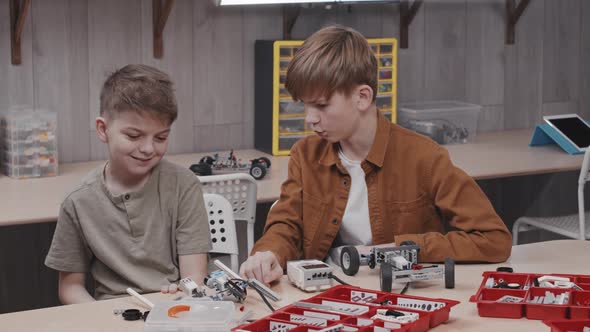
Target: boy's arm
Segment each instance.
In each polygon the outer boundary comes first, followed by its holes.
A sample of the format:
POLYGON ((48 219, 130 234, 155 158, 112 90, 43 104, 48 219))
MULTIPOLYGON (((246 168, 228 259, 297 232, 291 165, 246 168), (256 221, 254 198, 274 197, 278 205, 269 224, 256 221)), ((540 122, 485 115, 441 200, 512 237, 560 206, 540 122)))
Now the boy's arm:
POLYGON ((198 284, 202 284, 207 274, 207 254, 193 254, 189 255, 179 255, 179 266, 181 279, 189 277, 193 280, 198 284))
POLYGON ((511 234, 504 223, 496 213, 490 202, 474 180, 463 171, 453 165, 446 149, 440 148, 435 150, 429 167, 422 173, 427 180, 428 190, 442 216, 443 220, 448 220, 450 226, 455 229, 445 234, 434 232, 422 234, 414 234, 396 235, 395 242, 399 244, 404 241, 414 241, 421 247, 420 254, 420 261, 439 262, 444 261, 446 257, 451 257, 458 261, 467 262, 502 262, 507 260, 510 255, 512 244, 511 234))
POLYGON ((60 208, 60 212, 50 249, 45 260, 45 265, 55 270, 59 271, 58 290, 59 299, 61 303, 66 304, 81 303, 95 300, 88 292, 85 287, 85 271, 88 271, 92 254, 89 250, 81 234, 73 203, 70 199, 66 199, 62 204, 60 208))
POLYGON ((182 174, 179 180, 182 184, 178 204, 178 217, 177 217, 175 233, 178 256, 178 261, 181 278, 189 277, 199 284, 202 284, 207 274, 207 254, 211 248, 207 210, 205 206, 201 185, 197 177, 191 173, 187 172, 182 174))
MULTIPOLYGON (((286 181, 282 184, 280 198, 269 212, 266 223, 263 236, 255 244, 250 255, 260 252, 270 251, 276 258, 280 266, 284 269, 287 261, 301 257, 302 253, 302 241, 303 236, 302 221, 303 206, 302 197, 302 184, 301 177, 302 171, 299 160, 298 145, 296 144, 292 150, 288 165, 288 176, 286 181)), ((272 266, 265 266, 257 267, 263 269, 272 268, 273 259, 268 259, 264 262, 272 266)), ((250 269, 257 268, 250 265, 250 269)))
POLYGON ((69 304, 73 304, 91 302, 96 301, 88 292, 85 287, 85 273, 71 272, 67 272, 59 271, 59 289, 58 291, 60 302, 65 305, 69 304))

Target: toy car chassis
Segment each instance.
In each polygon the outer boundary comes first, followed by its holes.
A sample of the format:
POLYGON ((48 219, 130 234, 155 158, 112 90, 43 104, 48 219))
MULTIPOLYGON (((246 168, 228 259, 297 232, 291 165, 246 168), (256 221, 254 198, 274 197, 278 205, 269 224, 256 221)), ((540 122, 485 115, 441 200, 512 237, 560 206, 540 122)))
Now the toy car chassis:
POLYGON ((227 157, 223 158, 217 153, 212 156, 208 155, 200 159, 199 163, 189 166, 190 170, 197 175, 201 175, 203 176, 217 174, 235 173, 237 172, 248 173, 257 180, 263 179, 271 165, 269 158, 261 157, 244 162, 240 159, 236 158, 232 149, 227 157))
POLYGON ((404 241, 398 247, 378 248, 372 248, 368 255, 361 255, 354 246, 344 247, 341 252, 340 259, 343 272, 347 275, 352 276, 357 273, 361 265, 368 265, 372 270, 378 263, 380 266, 380 286, 382 291, 390 292, 392 287, 392 283, 406 283, 421 280, 441 279, 444 277, 446 288, 454 288, 454 260, 451 258, 446 258, 444 266, 436 265, 425 266, 417 263, 418 255, 420 249, 418 245, 411 241, 404 241))

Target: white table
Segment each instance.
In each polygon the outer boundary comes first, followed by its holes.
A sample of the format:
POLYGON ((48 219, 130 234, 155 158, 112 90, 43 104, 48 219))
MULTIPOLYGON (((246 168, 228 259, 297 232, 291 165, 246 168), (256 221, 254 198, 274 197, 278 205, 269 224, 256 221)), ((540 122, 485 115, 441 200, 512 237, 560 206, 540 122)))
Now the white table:
MULTIPOLYGON (((478 316, 476 305, 469 302, 469 297, 477 291, 482 279, 482 272, 495 270, 497 266, 512 266, 516 272, 531 273, 549 273, 590 274, 590 265, 587 260, 587 254, 590 250, 590 241, 560 240, 515 246, 508 262, 501 264, 473 264, 456 266, 456 289, 445 289, 442 283, 432 281, 409 289, 407 294, 436 298, 446 298, 462 302, 451 309, 450 321, 437 327, 432 331, 546 331, 550 330, 541 321, 522 319, 484 318, 478 316)), ((0 330, 8 331, 142 331, 144 322, 140 321, 131 322, 125 321, 119 316, 113 315, 113 309, 122 308, 143 308, 136 299, 127 297, 117 299, 77 305, 72 305, 0 315, 0 330)), ((344 276, 338 268, 336 274, 348 283, 365 288, 379 290, 378 269, 370 270, 364 266, 355 277, 344 276)), ((271 288, 283 297, 282 305, 315 295, 302 292, 290 285, 285 275, 282 280, 271 288)), ((256 318, 261 318, 271 313, 254 292, 250 292, 244 304, 246 310, 253 310, 256 318)), ((171 299, 171 295, 157 294, 147 295, 153 302, 165 299, 171 299)), ((240 314, 237 310, 236 316, 240 314)))

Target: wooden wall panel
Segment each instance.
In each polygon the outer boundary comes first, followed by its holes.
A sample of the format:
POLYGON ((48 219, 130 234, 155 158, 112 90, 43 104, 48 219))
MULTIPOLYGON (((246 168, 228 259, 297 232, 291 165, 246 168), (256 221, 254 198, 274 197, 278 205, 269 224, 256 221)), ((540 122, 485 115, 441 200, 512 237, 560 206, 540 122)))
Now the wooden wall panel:
POLYGON ((140 54, 142 63, 150 65, 160 69, 167 73, 173 81, 178 107, 178 117, 173 126, 169 139, 168 153, 186 153, 194 151, 194 134, 193 127, 194 117, 192 60, 193 56, 193 43, 199 42, 193 38, 192 24, 193 0, 179 0, 175 1, 164 30, 164 56, 160 59, 155 59, 153 51, 153 45, 152 0, 141 0, 141 47, 140 54))
POLYGON ((466 34, 466 4, 462 1, 450 1, 448 2, 425 2, 423 6, 425 18, 425 59, 424 63, 425 71, 425 81, 424 100, 430 100, 465 100, 465 80, 466 70, 465 66, 466 60, 465 46, 466 34))
POLYGON ((368 38, 382 37, 381 23, 383 6, 388 5, 374 5, 351 6, 337 5, 331 7, 331 9, 326 9, 324 6, 316 5, 311 8, 306 8, 302 9, 300 15, 293 28, 292 33, 293 39, 305 39, 314 32, 325 26, 332 24, 338 24, 352 27, 360 32, 368 38))
MULTIPOLYGON (((89 121, 91 140, 96 136, 94 129, 94 120, 99 113, 99 103, 100 89, 107 76, 114 71, 128 64, 141 62, 141 2, 137 0, 121 1, 116 0, 94 1, 90 0, 88 4, 88 23, 89 87, 90 91, 89 98, 90 108, 89 121)), ((96 144, 91 144, 90 148, 92 160, 107 159, 106 149, 102 148, 96 149, 96 144)))
POLYGON ((564 0, 559 2, 553 1, 545 1, 545 15, 543 45, 543 102, 551 102, 577 101, 579 81, 578 71, 580 51, 580 44, 581 4, 579 0, 564 0))
MULTIPOLYGON (((381 15, 381 31, 380 35, 374 37, 394 37, 399 39, 399 20, 400 16, 398 4, 389 4, 385 5, 382 5, 378 8, 381 15)), ((373 21, 369 24, 375 24, 373 21)))
MULTIPOLYGON (((425 54, 426 50, 425 39, 425 5, 421 6, 409 27, 409 34, 408 39, 409 43, 409 47, 405 49, 398 48, 398 103, 420 101, 425 100, 426 79, 425 76, 425 54)), ((398 23, 396 32, 399 42, 399 25, 398 23)), ((397 14, 399 20, 399 8, 397 14)))
POLYGON ((505 129, 534 127, 541 117, 543 54, 543 36, 544 8, 544 1, 531 1, 521 17, 516 27, 516 43, 512 45, 506 45, 505 83, 504 88, 505 102, 504 125, 505 129))
POLYGON ((9 7, 9 0, 0 0, 0 103, 0 110, 5 110, 14 105, 27 105, 34 107, 33 69, 32 56, 32 23, 33 19, 30 8, 27 14, 23 31, 21 37, 22 41, 21 46, 21 51, 22 63, 16 66, 11 64, 10 24, 9 7))
MULTIPOLYGON (((76 139, 72 146, 72 161, 86 161, 90 159, 90 140, 88 128, 86 124, 93 118, 89 119, 90 99, 89 75, 88 32, 88 0, 69 0, 69 16, 67 17, 69 33, 68 39, 69 57, 69 80, 71 89, 70 100, 65 102, 64 111, 72 117, 72 129, 73 135, 76 139)), ((67 144, 64 140, 60 144, 67 144)))
MULTIPOLYGON (((504 10, 505 0, 494 0, 483 2, 467 2, 466 55, 466 74, 465 78, 466 84, 466 101, 486 106, 491 105, 503 105, 504 99, 505 31, 504 27, 505 17, 504 10)), ((490 129, 502 129, 502 127, 490 127, 490 129)))
MULTIPOLYGON (((547 102, 543 103, 542 108, 542 115, 553 115, 573 113, 577 113, 578 104, 576 99, 576 101, 552 102, 547 102)), ((543 122, 542 117, 538 122, 543 122)))
POLYGON ((243 10, 243 49, 242 53, 243 57, 242 79, 241 83, 243 91, 243 99, 242 103, 243 113, 243 137, 241 141, 240 147, 249 148, 254 147, 254 134, 255 130, 254 115, 255 110, 254 105, 255 78, 254 67, 254 53, 255 40, 278 40, 282 39, 282 20, 280 8, 276 7, 266 7, 261 9, 248 8, 243 10))
POLYGON ((496 105, 489 106, 483 105, 480 114, 478 121, 478 132, 495 131, 502 130, 504 126, 504 105, 496 105))
MULTIPOLYGON (((0 0, 0 33, 8 38, 0 39, 0 110, 19 103, 58 110, 60 126, 58 134, 61 161, 65 162, 107 158, 105 147, 97 142, 93 121, 98 113, 100 88, 107 74, 129 63, 148 63, 169 72, 176 84, 180 115, 170 139, 170 153, 202 151, 213 145, 221 149, 253 147, 254 122, 253 89, 253 46, 256 39, 279 39, 282 35, 282 12, 279 6, 219 8, 210 1, 179 0, 175 4, 164 33, 164 59, 153 59, 151 0, 115 1, 77 0, 57 0, 53 2, 33 2, 23 33, 23 65, 10 66, 8 0, 0 0), (206 126, 234 129, 232 140, 203 135, 206 126)), ((590 5, 580 0, 548 0, 531 2, 518 23, 516 45, 504 45, 504 0, 468 1, 424 2, 410 27, 410 48, 398 50, 398 102, 444 99, 458 99, 484 105, 480 126, 482 130, 531 127, 540 121, 541 115, 576 111, 590 118, 590 67, 585 60, 590 54, 590 27, 582 18, 590 11, 590 5)), ((369 4, 353 6, 334 6, 329 10, 316 6, 304 8, 293 30, 293 37, 301 40, 328 23, 349 25, 370 37, 399 37, 399 4, 369 4)))
POLYGON ((212 152, 229 150, 235 148, 237 144, 243 135, 243 124, 220 124, 222 125, 195 126, 195 146, 199 146, 199 152, 212 152))
MULTIPOLYGON (((242 57, 242 13, 239 7, 225 8, 216 7, 210 1, 194 2, 193 35, 194 40, 193 69, 193 89, 195 113, 194 126, 216 125, 242 123, 243 119, 242 101, 243 95, 241 83, 243 62, 242 57)), ((214 136, 208 138, 215 140, 214 136)))
POLYGON ((56 112, 58 117, 58 126, 59 158, 60 162, 69 162, 89 159, 89 152, 88 120, 88 92, 87 75, 81 75, 87 72, 87 37, 85 33, 87 25, 87 1, 58 0, 49 2, 45 1, 36 1, 31 4, 32 15, 35 19, 33 27, 33 52, 35 105, 39 109, 45 109, 56 112))

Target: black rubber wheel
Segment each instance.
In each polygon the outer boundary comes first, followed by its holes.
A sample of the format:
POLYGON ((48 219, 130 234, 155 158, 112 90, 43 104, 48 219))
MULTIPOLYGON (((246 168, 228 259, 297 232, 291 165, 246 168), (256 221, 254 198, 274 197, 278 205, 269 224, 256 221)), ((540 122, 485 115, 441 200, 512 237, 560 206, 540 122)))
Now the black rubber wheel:
POLYGON ((374 269, 376 266, 376 259, 375 254, 371 253, 368 256, 368 264, 369 268, 374 269))
POLYGON ((340 263, 342 270, 346 275, 351 276, 355 275, 358 271, 360 266, 360 257, 357 249, 353 246, 351 246, 342 248, 340 256, 340 263))
POLYGON ((270 168, 271 166, 271 162, 269 158, 263 157, 259 157, 257 161, 260 163, 262 163, 266 168, 270 168))
POLYGON ((266 174, 266 167, 263 166, 265 165, 258 163, 253 163, 250 169, 250 175, 256 179, 257 180, 263 179, 266 174))
POLYGON ((204 163, 210 165, 212 165, 214 161, 214 159, 210 156, 205 156, 200 159, 199 163, 204 163))
POLYGON ((380 267, 380 287, 382 291, 387 292, 391 292, 392 286, 392 268, 391 264, 387 263, 382 263, 380 267))
POLYGON ((212 175, 212 173, 211 166, 205 163, 200 163, 198 164, 194 164, 189 167, 189 168, 193 173, 197 175, 202 176, 212 175))
POLYGON ((514 272, 513 268, 504 266, 503 267, 499 267, 495 269, 497 270, 495 271, 500 272, 513 273, 514 272))
POLYGON ((455 263, 454 259, 449 257, 445 259, 445 269, 444 273, 445 288, 450 289, 456 288, 455 287, 455 263))

